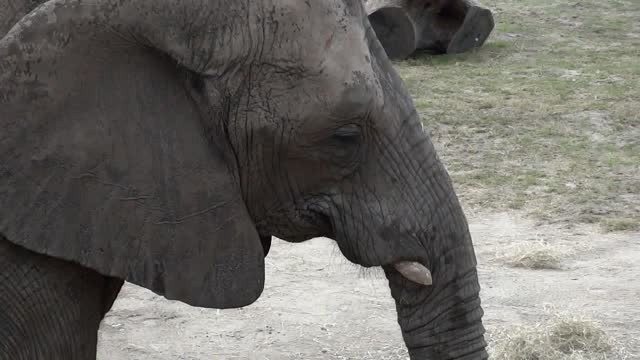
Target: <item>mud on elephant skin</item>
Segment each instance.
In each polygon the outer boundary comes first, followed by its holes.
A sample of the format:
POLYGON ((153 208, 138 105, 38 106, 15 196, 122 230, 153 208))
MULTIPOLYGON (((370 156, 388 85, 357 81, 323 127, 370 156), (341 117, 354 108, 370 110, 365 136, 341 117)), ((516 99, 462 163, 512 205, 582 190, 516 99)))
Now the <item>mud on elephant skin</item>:
POLYGON ((482 46, 494 28, 494 21, 491 11, 472 0, 365 0, 365 6, 371 23, 388 56, 392 59, 403 59, 417 52, 423 52, 436 54, 451 53, 461 53, 482 46))
POLYGON ((412 359, 486 359, 475 255, 466 220, 448 175, 421 123, 410 96, 377 38, 361 1, 317 1, 271 0, 244 2, 225 0, 51 0, 22 18, 0 41, 0 273, 7 274, 0 283, 0 358, 36 358, 45 352, 70 359, 94 357, 97 327, 125 279, 169 298, 202 307, 231 308, 249 305, 259 297, 264 287, 264 261, 272 235, 294 243, 323 235, 335 240, 346 259, 365 267, 383 267, 396 303, 400 328, 412 359), (39 328, 53 329, 44 342, 32 334, 39 328), (34 292, 38 297, 32 307, 20 300, 34 292))

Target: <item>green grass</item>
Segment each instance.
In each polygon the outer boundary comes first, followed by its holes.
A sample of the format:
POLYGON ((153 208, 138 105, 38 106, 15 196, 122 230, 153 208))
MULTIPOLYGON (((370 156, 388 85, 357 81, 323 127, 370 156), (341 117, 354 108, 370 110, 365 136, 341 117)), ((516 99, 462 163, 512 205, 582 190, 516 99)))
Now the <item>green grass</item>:
POLYGON ((425 124, 431 131, 433 139, 454 180, 459 196, 467 207, 523 210, 544 220, 599 223, 608 231, 640 230, 640 204, 640 20, 640 1, 491 0, 482 2, 494 11, 496 29, 483 48, 466 54, 438 56, 422 55, 397 63, 397 68, 407 84, 425 124))
POLYGON ((636 230, 640 228, 640 220, 636 219, 624 218, 615 218, 611 219, 607 219, 605 222, 606 229, 609 231, 619 231, 632 230, 636 230))

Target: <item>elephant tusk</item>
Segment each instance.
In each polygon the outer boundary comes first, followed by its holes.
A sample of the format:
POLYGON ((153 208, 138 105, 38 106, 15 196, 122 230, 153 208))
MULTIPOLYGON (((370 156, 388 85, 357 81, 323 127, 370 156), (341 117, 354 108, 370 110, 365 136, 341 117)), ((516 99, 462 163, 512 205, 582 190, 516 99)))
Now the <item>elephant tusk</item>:
POLYGON ((432 279, 431 272, 426 267, 419 263, 415 262, 404 261, 394 264, 395 269, 407 279, 413 282, 423 285, 427 286, 432 285, 432 279))

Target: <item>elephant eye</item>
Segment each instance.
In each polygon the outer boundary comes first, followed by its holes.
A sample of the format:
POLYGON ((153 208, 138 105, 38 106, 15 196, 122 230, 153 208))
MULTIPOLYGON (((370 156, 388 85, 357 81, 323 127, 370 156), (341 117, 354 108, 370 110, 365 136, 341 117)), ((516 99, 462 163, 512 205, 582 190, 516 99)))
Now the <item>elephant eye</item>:
POLYGON ((363 153, 363 135, 360 125, 350 124, 334 130, 328 141, 328 148, 331 161, 336 163, 345 168, 350 168, 357 164, 363 153))
POLYGON ((359 144, 362 135, 361 130, 359 126, 354 124, 350 124, 336 129, 332 137, 335 142, 339 144, 346 145, 355 145, 359 144))

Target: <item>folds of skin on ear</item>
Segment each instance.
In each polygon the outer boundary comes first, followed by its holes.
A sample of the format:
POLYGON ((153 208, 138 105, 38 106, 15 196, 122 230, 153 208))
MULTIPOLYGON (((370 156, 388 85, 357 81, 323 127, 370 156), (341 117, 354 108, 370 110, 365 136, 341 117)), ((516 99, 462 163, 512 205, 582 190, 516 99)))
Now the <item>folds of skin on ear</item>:
POLYGON ((218 134, 205 134, 202 122, 202 115, 186 88, 185 71, 160 51, 136 44, 131 37, 112 31, 96 1, 50 1, 23 19, 0 42, 0 233, 13 242, 33 251, 76 262, 110 276, 120 277, 164 295, 197 306, 224 308, 244 306, 255 301, 262 291, 264 282, 264 262, 262 245, 241 196, 234 163, 228 160, 226 139, 218 134))
POLYGON ((45 0, 0 0, 0 39, 24 16, 40 4, 45 2, 45 0))

